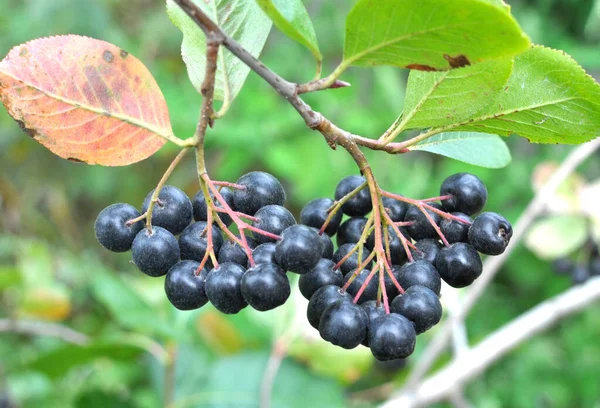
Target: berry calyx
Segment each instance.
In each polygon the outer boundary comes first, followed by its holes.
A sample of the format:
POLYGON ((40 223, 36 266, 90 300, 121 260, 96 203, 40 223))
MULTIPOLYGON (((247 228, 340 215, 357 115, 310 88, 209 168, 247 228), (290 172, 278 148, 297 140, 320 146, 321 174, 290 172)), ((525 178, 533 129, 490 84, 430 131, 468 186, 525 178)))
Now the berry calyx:
POLYGON ((180 310, 190 310, 197 309, 205 305, 208 301, 205 291, 205 281, 209 271, 204 267, 197 276, 196 272, 200 265, 198 261, 184 260, 177 263, 170 268, 166 276, 164 286, 166 296, 173 306, 180 310))
POLYGON ((94 224, 95 235, 99 243, 105 248, 114 252, 124 252, 129 251, 136 236, 144 226, 143 220, 128 225, 128 221, 137 218, 142 214, 134 207, 125 203, 117 203, 104 208, 99 214, 94 224))
MULTIPOLYGON (((158 195, 158 200, 153 207, 152 214, 152 225, 164 228, 174 235, 180 234, 190 223, 192 219, 192 204, 188 196, 180 189, 174 186, 166 185, 160 191, 158 195)), ((145 197, 142 207, 142 214, 148 210, 154 189, 145 197)))
POLYGON ((267 172, 254 171, 244 175, 237 180, 236 184, 243 187, 234 190, 233 199, 236 210, 246 214, 252 216, 261 208, 268 205, 283 205, 286 199, 285 192, 280 182, 273 176, 267 172))
POLYGON ((205 285, 205 292, 212 305, 218 310, 226 314, 236 314, 248 305, 241 292, 241 280, 245 270, 242 266, 231 262, 221 263, 217 268, 215 268, 209 271, 205 285))
POLYGON ((142 229, 136 236, 132 245, 132 255, 133 261, 140 271, 151 277, 158 277, 167 274, 170 268, 178 262, 180 258, 180 251, 177 240, 169 231, 161 227, 155 226, 151 232, 146 229, 142 229))
POLYGON ((259 311, 265 311, 273 309, 284 304, 290 295, 291 291, 288 278, 284 271, 277 265, 270 263, 263 263, 247 270, 243 275, 241 281, 241 292, 244 299, 250 306, 259 311))
POLYGON ((480 255, 471 245, 464 243, 455 243, 449 247, 445 247, 440 250, 437 256, 435 266, 442 279, 451 286, 458 288, 464 287, 469 285, 482 274, 482 264, 480 255))
POLYGON ((484 254, 491 255, 498 255, 503 253, 509 243, 513 233, 512 226, 508 220, 499 214, 491 212, 485 212, 477 216, 469 229, 468 236, 469 243, 478 251, 484 254))
POLYGON ((461 212, 467 215, 472 215, 481 211, 485 205, 488 195, 487 190, 483 182, 475 175, 467 173, 457 173, 446 178, 443 182, 440 189, 440 196, 451 195, 451 197, 442 201, 442 205, 445 211, 450 212, 461 212))

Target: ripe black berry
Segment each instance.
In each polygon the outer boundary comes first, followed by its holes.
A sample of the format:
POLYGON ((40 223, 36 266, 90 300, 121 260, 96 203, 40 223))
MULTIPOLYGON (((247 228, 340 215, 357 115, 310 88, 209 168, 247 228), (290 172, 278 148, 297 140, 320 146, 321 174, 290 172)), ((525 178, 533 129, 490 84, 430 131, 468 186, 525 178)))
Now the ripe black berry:
POLYGON ((363 217, 351 217, 342 223, 339 228, 336 236, 336 240, 338 247, 348 243, 357 243, 360 239, 367 221, 367 219, 363 217))
MULTIPOLYGON (((370 280, 365 289, 361 295, 357 303, 361 304, 370 300, 375 300, 377 297, 378 287, 378 273, 375 273, 370 280)), ((361 288, 371 273, 371 271, 367 269, 363 269, 356 277, 348 287, 347 292, 354 298, 358 293, 361 288)), ((343 282, 345 285, 355 273, 352 272, 345 275, 343 282)))
POLYGON ((281 240, 277 242, 274 256, 276 261, 284 270, 301 274, 307 273, 315 267, 319 261, 323 252, 323 248, 318 235, 312 228, 304 225, 294 225, 285 229, 281 235, 281 240))
POLYGON ((434 265, 436 258, 439 251, 443 245, 438 241, 434 239, 424 239, 416 242, 415 244, 416 250, 412 250, 413 260, 425 260, 434 265))
MULTIPOLYGON (((159 191, 158 200, 153 207, 152 216, 152 225, 162 227, 175 235, 180 234, 190 223, 192 219, 192 205, 188 196, 180 189, 174 186, 166 185, 159 191)), ((148 210, 153 190, 146 197, 143 203, 142 210, 142 214, 148 210)))
POLYGON ((445 211, 450 212, 461 212, 465 214, 470 215, 480 212, 483 208, 487 200, 488 193, 484 184, 479 178, 474 175, 467 173, 457 173, 446 178, 442 184, 440 190, 440 195, 452 195, 450 199, 443 200, 442 204, 445 211))
POLYGON ((324 286, 329 285, 342 286, 343 278, 342 272, 338 269, 333 270, 335 264, 331 259, 321 258, 315 268, 306 274, 300 276, 298 285, 301 293, 307 299, 311 298, 315 291, 324 286))
POLYGON ((387 197, 382 197, 382 203, 386 211, 390 217, 394 222, 400 222, 404 221, 405 215, 409 207, 409 204, 405 202, 397 200, 393 198, 387 197))
POLYGON ((367 333, 368 319, 366 312, 359 306, 349 301, 341 299, 337 301, 325 309, 321 317, 319 327, 319 333, 323 339, 343 348, 350 349, 357 347, 364 339, 367 333))
POLYGON ((180 258, 180 250, 176 239, 170 232, 163 228, 154 226, 151 233, 145 228, 138 233, 132 244, 132 255, 133 261, 140 271, 150 276, 155 277, 162 276, 166 274, 172 266, 178 262, 180 258))
POLYGON ((237 184, 245 187, 242 189, 235 189, 233 195, 236 210, 252 216, 261 208, 267 205, 283 205, 286 198, 285 192, 280 182, 272 175, 264 172, 254 171, 244 175, 237 180, 237 184))
POLYGON ((428 330, 439 322, 442 316, 442 307, 438 296, 431 290, 423 286, 416 285, 407 289, 404 294, 399 296, 394 299, 391 306, 391 310, 395 313, 402 315, 411 321, 415 327, 416 334, 420 334, 428 330))
MULTIPOLYGON (((195 221, 207 221, 207 204, 203 192, 199 191, 192 200, 193 214, 195 221)), ((235 208, 233 200, 233 193, 228 187, 223 187, 219 192, 229 207, 235 211, 235 208)), ((230 216, 224 213, 219 212, 219 217, 227 227, 231 224, 232 220, 230 216)), ((223 208, 223 205, 215 198, 213 193, 211 191, 210 196, 212 201, 217 208, 223 208)))
MULTIPOLYGON (((242 246, 237 243, 230 240, 226 240, 222 245, 218 253, 217 259, 219 263, 227 262, 231 262, 236 263, 240 265, 246 265, 248 261, 246 252, 242 246)), ((253 249, 257 247, 257 243, 250 237, 246 236, 246 241, 249 247, 253 249)))
POLYGON ((353 298, 346 292, 341 292, 340 287, 333 285, 327 285, 320 288, 311 296, 307 309, 307 318, 309 322, 314 328, 318 329, 320 320, 323 313, 326 308, 339 300, 344 299, 351 302, 353 298))
MULTIPOLYGON (((188 226, 182 233, 179 238, 179 244, 181 251, 181 258, 193 260, 201 262, 206 252, 208 243, 206 233, 207 223, 203 221, 199 221, 188 226)), ((215 253, 218 253, 223 243, 223 237, 219 228, 215 224, 212 227, 212 240, 215 253)))
MULTIPOLYGON (((279 235, 287 228, 297 223, 293 215, 284 207, 277 205, 268 205, 259 209, 254 216, 259 220, 251 222, 253 226, 262 230, 277 235, 279 235)), ((254 239, 260 244, 270 242, 276 242, 276 239, 271 238, 261 234, 253 232, 254 239)))
MULTIPOLYGON (((361 263, 365 262, 369 255, 369 251, 363 248, 361 261, 359 262, 358 253, 358 249, 351 255, 340 265, 340 269, 344 275, 355 270, 359 267, 359 263, 361 263)), ((332 260, 337 264, 352 251, 355 245, 356 244, 345 244, 340 246, 334 254, 332 260)), ((365 267, 369 268, 372 263, 373 262, 369 262, 365 267)))
POLYGON ((362 344, 368 347, 369 345, 369 328, 372 321, 385 314, 385 310, 382 305, 377 306, 377 301, 375 300, 365 302, 360 305, 366 313, 368 318, 367 333, 364 340, 363 340, 362 344))
MULTIPOLYGON (((276 246, 274 243, 266 243, 257 246, 253 251, 252 254, 255 264, 266 263, 275 263, 274 255, 276 246)), ((247 266, 250 267, 250 265, 247 266)))
POLYGON ((404 290, 416 285, 420 285, 431 289, 436 295, 440 295, 441 283, 441 278, 435 266, 424 260, 419 260, 403 265, 398 271, 397 278, 398 282, 404 290))
MULTIPOLYGON (((405 217, 405 222, 412 222, 413 224, 408 226, 408 231, 411 237, 417 241, 428 238, 437 239, 438 235, 434 228, 419 207, 411 205, 407 211, 405 217)), ((429 209, 425 209, 435 224, 439 225, 441 221, 441 216, 429 209)), ((433 207, 441 209, 441 206, 437 203, 428 203, 433 207)))
POLYGON ((393 313, 381 316, 370 322, 369 331, 369 344, 371 351, 375 358, 382 361, 408 357, 414 350, 416 342, 416 335, 413 324, 402 315, 393 313))
POLYGON ((512 227, 509 221, 499 214, 491 212, 485 212, 477 216, 469 229, 468 236, 469 243, 478 251, 484 254, 491 255, 497 255, 502 254, 509 243, 513 233, 512 227))
POLYGON ((191 310, 199 308, 205 305, 208 301, 205 291, 205 282, 208 272, 207 268, 203 268, 198 275, 195 274, 201 263, 189 260, 185 260, 177 263, 170 268, 166 276, 164 286, 167 298, 177 309, 184 310, 191 310))
MULTIPOLYGON (((350 216, 363 216, 370 212, 372 208, 371 196, 368 187, 365 187, 341 206, 341 210, 346 214, 350 216)), ((341 180, 336 187, 335 194, 335 199, 339 200, 354 190, 365 182, 365 178, 357 175, 351 175, 341 180)))
POLYGON ((440 224, 440 228, 443 234, 449 243, 462 242, 468 242, 468 234, 469 228, 473 220, 467 215, 459 212, 455 212, 451 215, 461 218, 469 223, 464 223, 453 219, 449 219, 443 218, 440 224))
POLYGON ((263 263, 247 270, 242 277, 241 282, 241 292, 243 297, 248 304, 255 309, 261 311, 265 311, 273 309, 284 304, 290 295, 291 291, 288 278, 284 271, 277 265, 270 263, 263 263))
POLYGON ((122 203, 117 203, 107 207, 100 212, 95 222, 95 234, 98 241, 102 246, 111 251, 116 252, 125 252, 131 249, 132 244, 136 236, 144 226, 143 220, 127 226, 127 221, 138 217, 141 215, 136 208, 128 204, 122 203))
POLYGON ((245 270, 242 266, 234 263, 227 262, 218 265, 220 266, 211 270, 208 274, 205 285, 205 291, 208 298, 215 308, 225 314, 235 314, 247 306, 247 304, 242 295, 241 290, 241 280, 245 270))
MULTIPOLYGON (((381 239, 383 248, 386 252, 389 244, 389 251, 391 263, 395 265, 403 264, 407 258, 406 252, 400 238, 392 227, 388 225, 388 243, 386 244, 385 236, 382 234, 381 239)), ((368 249, 373 250, 375 246, 375 234, 373 231, 369 236, 365 245, 368 249)), ((399 230, 408 241, 410 241, 410 237, 406 229, 399 226, 399 230)))
POLYGON ((323 251, 321 257, 324 258, 330 259, 333 257, 334 251, 334 247, 333 243, 331 239, 328 234, 322 233, 324 234, 319 234, 319 230, 313 227, 311 227, 318 235, 321 243, 322 245, 323 251))
MULTIPOLYGON (((300 223, 309 226, 316 228, 320 230, 322 226, 329 216, 328 210, 334 203, 333 199, 325 198, 319 198, 311 201, 303 208, 300 214, 300 223)), ((341 211, 337 211, 325 229, 325 233, 332 237, 336 233, 342 219, 343 214, 341 211)))
POLYGON ((464 243, 455 243, 449 247, 445 247, 441 249, 437 256, 435 266, 442 279, 451 286, 458 288, 464 287, 470 285, 475 279, 479 277, 482 271, 482 262, 479 254, 471 245, 464 243))

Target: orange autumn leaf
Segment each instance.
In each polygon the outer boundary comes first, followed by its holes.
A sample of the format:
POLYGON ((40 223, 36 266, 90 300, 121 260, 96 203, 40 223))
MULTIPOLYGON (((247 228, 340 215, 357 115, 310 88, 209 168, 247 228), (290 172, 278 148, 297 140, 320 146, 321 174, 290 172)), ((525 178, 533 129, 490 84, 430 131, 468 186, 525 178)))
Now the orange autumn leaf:
POLYGON ((74 35, 66 35, 39 39, 14 47, 0 63, 0 99, 9 113, 29 135, 60 157, 73 161, 110 166, 127 165, 147 158, 163 146, 165 139, 173 137, 167 105, 158 85, 149 71, 139 60, 113 45, 100 40, 74 35))

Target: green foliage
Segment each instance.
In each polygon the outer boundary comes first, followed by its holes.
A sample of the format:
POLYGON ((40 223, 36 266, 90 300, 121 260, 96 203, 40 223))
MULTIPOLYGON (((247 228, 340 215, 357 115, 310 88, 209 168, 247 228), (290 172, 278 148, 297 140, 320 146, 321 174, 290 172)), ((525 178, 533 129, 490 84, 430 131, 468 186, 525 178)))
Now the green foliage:
POLYGON ((509 164, 511 160, 510 151, 505 143, 499 136, 485 133, 467 132, 450 132, 435 135, 410 147, 409 150, 420 150, 429 152, 452 158, 467 163, 478 166, 490 168, 500 168, 509 164))
POLYGON ((390 65, 420 69, 446 70, 457 66, 451 60, 461 57, 472 63, 484 61, 488 59, 515 55, 525 50, 529 46, 529 41, 507 9, 481 0, 453 0, 440 2, 436 0, 413 0, 400 2, 393 0, 359 0, 348 16, 346 24, 346 35, 343 66, 356 65, 364 66, 379 65, 390 65))
MULTIPOLYGON (((194 0, 195 4, 205 11, 211 19, 249 51, 253 56, 258 56, 262 50, 271 28, 271 22, 258 6, 254 0, 213 0, 209 1, 199 0, 194 0)), ((181 48, 182 57, 187 66, 189 78, 196 89, 200 93, 206 63, 206 39, 202 30, 171 0, 167 0, 167 13, 174 24, 182 31, 184 36, 181 48)), ((228 51, 221 47, 219 54, 216 83, 214 96, 216 100, 222 100, 226 104, 231 102, 237 95, 241 89, 250 70, 245 64, 228 51)))
POLYGON ((539 257, 546 260, 552 260, 567 256, 582 246, 586 241, 588 237, 589 222, 584 216, 574 215, 557 215, 537 221, 530 229, 525 240, 527 247, 539 257))
POLYGON ((292 39, 307 47, 311 52, 320 66, 322 58, 312 21, 301 0, 255 0, 258 4, 274 23, 276 27, 292 39))

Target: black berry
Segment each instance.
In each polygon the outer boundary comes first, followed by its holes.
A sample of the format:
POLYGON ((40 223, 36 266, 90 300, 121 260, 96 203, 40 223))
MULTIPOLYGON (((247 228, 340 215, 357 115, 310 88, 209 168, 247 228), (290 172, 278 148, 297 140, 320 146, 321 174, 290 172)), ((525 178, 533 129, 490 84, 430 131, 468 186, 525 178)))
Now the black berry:
POLYGON ((363 217, 351 217, 342 223, 339 228, 336 236, 336 240, 338 247, 348 243, 355 243, 359 242, 361 236, 367 222, 367 219, 363 217))
MULTIPOLYGON (((188 196, 180 189, 174 186, 166 185, 159 191, 158 200, 153 207, 152 216, 152 225, 162 227, 175 235, 180 234, 190 223, 192 219, 192 204, 188 196)), ((152 195, 154 191, 153 189, 146 197, 143 203, 142 210, 142 214, 148 210, 152 195)))
POLYGON ((290 295, 291 291, 288 278, 284 271, 277 265, 270 263, 263 263, 247 270, 242 277, 241 282, 241 292, 243 297, 248 304, 255 309, 261 311, 265 311, 273 309, 284 304, 290 295))
MULTIPOLYGON (((179 244, 181 251, 181 258, 193 260, 201 262, 205 255, 208 243, 206 231, 207 223, 203 221, 199 221, 188 226, 182 233, 179 238, 179 244)), ((215 224, 212 227, 212 241, 215 254, 218 254, 223 244, 223 237, 219 228, 215 224)))
POLYGON ((215 308, 225 314, 235 314, 247 306, 247 302, 244 299, 241 292, 241 280, 245 270, 242 266, 234 263, 227 262, 218 265, 220 266, 211 270, 208 274, 205 285, 206 295, 215 308))
POLYGON ((366 312, 359 306, 349 301, 343 299, 337 301, 325 309, 321 317, 319 325, 319 333, 323 339, 348 350, 356 347, 363 342, 367 332, 368 322, 368 318, 366 312))
MULTIPOLYGON (((371 196, 368 188, 366 185, 365 187, 343 204, 341 208, 344 213, 350 216, 363 216, 370 212, 372 208, 371 196)), ((335 199, 338 201, 365 182, 365 178, 357 175, 351 175, 341 180, 336 187, 335 194, 335 199)))
POLYGON ((443 209, 448 212, 461 212, 465 214, 470 215, 480 212, 483 208, 487 200, 488 193, 484 184, 479 178, 474 175, 467 173, 457 173, 445 179, 441 186, 440 191, 440 196, 451 195, 452 197, 442 201, 443 209))
MULTIPOLYGON (((275 263, 274 255, 276 246, 274 243, 266 243, 257 246, 253 251, 252 254, 255 264, 266 263, 275 263)), ((250 265, 247 266, 250 267, 250 265)))
POLYGON ((318 234, 323 250, 321 257, 324 258, 330 259, 333 257, 334 251, 334 246, 332 241, 328 234, 319 234, 319 230, 313 227, 310 227, 318 234))
MULTIPOLYGON (((254 215, 258 220, 252 222, 252 225, 257 228, 275 235, 279 235, 287 228, 297 223, 293 215, 284 207, 277 205, 268 205, 261 208, 254 215)), ((253 235, 256 241, 260 244, 270 242, 276 242, 276 239, 264 235, 253 231, 253 235)))
POLYGON ((455 243, 449 247, 445 247, 441 249, 437 256, 435 266, 442 279, 451 286, 458 288, 464 287, 470 285, 475 279, 479 277, 482 271, 482 262, 479 254, 471 245, 464 243, 455 243))
MULTIPOLYGON (((361 295, 357 303, 361 304, 370 300, 376 300, 379 285, 378 282, 378 273, 375 273, 371 278, 361 295)), ((371 273, 371 271, 367 269, 363 269, 354 279, 347 288, 347 292, 354 298, 358 293, 371 273)), ((343 282, 345 285, 355 273, 352 272, 345 275, 343 282)))
POLYGON ((298 285, 301 293, 306 299, 310 299, 316 290, 324 286, 329 285, 342 286, 343 280, 342 272, 338 269, 334 269, 335 264, 331 259, 322 258, 315 267, 309 272, 301 276, 300 277, 298 285))
POLYGON ((409 207, 409 204, 405 202, 397 200, 393 198, 387 197, 383 197, 382 202, 383 206, 393 222, 400 222, 404 221, 405 215, 409 207))
POLYGON ((491 255, 498 255, 503 253, 509 243, 513 233, 512 227, 509 221, 499 214, 491 212, 485 212, 477 216, 469 229, 468 236, 469 243, 478 251, 484 254, 491 255))
POLYGON ((442 316, 442 307, 438 295, 428 288, 416 285, 407 289, 404 294, 399 296, 394 299, 391 306, 391 310, 407 318, 414 323, 416 334, 420 334, 428 330, 439 322, 442 316))
POLYGON ((285 229, 281 235, 281 240, 277 242, 274 256, 276 261, 284 270, 302 274, 307 273, 315 267, 321 258, 323 250, 318 234, 310 227, 302 225, 294 225, 285 229))
POLYGON ((567 274, 571 272, 575 265, 573 261, 568 258, 560 258, 552 262, 553 269, 559 274, 567 274))
MULTIPOLYGON (((246 252, 242 246, 235 242, 230 240, 226 240, 222 245, 218 253, 218 257, 217 258, 219 263, 227 262, 231 262, 236 263, 242 265, 246 265, 248 261, 246 252)), ((247 236, 245 236, 246 242, 251 249, 257 248, 257 244, 255 240, 247 236)))
MULTIPOLYGON (((303 208, 300 214, 300 223, 320 230, 322 226, 329 216, 328 210, 334 203, 333 199, 325 198, 319 198, 311 201, 303 208)), ((341 222, 343 214, 342 211, 337 211, 325 229, 325 233, 332 237, 336 233, 341 222)))
POLYGON ((382 361, 408 357, 414 350, 416 342, 416 335, 413 324, 402 315, 393 313, 381 316, 370 322, 369 331, 369 344, 371 351, 375 358, 382 361))
POLYGON ((443 245, 438 241, 434 239, 424 239, 416 242, 415 244, 416 250, 412 250, 413 260, 424 260, 429 262, 434 265, 436 258, 439 251, 443 245))
POLYGON ((440 228, 443 234, 449 243, 462 242, 468 242, 468 234, 469 228, 473 220, 467 215, 459 212, 455 212, 450 214, 468 222, 464 223, 453 219, 448 219, 444 218, 440 223, 440 228))
POLYGON ((162 227, 154 226, 151 233, 145 228, 138 233, 132 244, 132 255, 133 261, 140 271, 150 276, 155 277, 162 276, 166 274, 172 266, 178 262, 180 258, 180 250, 176 238, 171 233, 162 227))
POLYGON ((377 307, 377 300, 372 300, 362 303, 361 306, 366 313, 368 318, 368 322, 367 333, 364 340, 363 340, 362 344, 369 347, 369 328, 372 321, 385 314, 385 310, 382 304, 377 307))
POLYGON ((282 185, 275 177, 268 173, 256 171, 245 174, 237 180, 237 184, 245 187, 241 189, 235 189, 233 195, 236 210, 252 216, 261 208, 268 205, 283 205, 286 198, 285 192, 282 185))
POLYGON ((96 237, 99 243, 108 250, 115 252, 125 252, 131 249, 132 244, 136 236, 144 226, 143 220, 127 226, 127 221, 138 217, 141 215, 136 208, 128 204, 122 203, 117 203, 107 207, 100 212, 95 222, 94 228, 96 237))
MULTIPOLYGON (((207 221, 207 204, 203 192, 199 191, 192 200, 193 214, 195 221, 207 221)), ((219 192, 228 206, 235 211, 235 208, 233 200, 233 193, 228 187, 223 187, 219 192)), ((225 213, 219 212, 219 217, 227 227, 232 223, 231 217, 225 213)), ((214 194, 211 191, 210 196, 212 201, 217 208, 224 208, 223 204, 215 198, 214 194)))
MULTIPOLYGON (((396 232, 391 226, 388 226, 387 243, 383 234, 381 238, 383 249, 387 251, 389 245, 389 252, 391 263, 395 265, 403 264, 407 258, 406 252, 401 239, 396 232)), ((375 234, 373 231, 369 236, 365 246, 372 251, 375 246, 375 234)), ((399 226, 399 230, 403 237, 410 242, 410 237, 406 229, 399 226)))
POLYGON ((320 288, 311 296, 307 309, 307 318, 309 322, 314 328, 318 329, 320 320, 323 313, 326 308, 339 300, 344 299, 348 301, 352 301, 352 297, 346 292, 341 292, 340 287, 333 285, 327 285, 320 288))
POLYGON ((435 266, 424 260, 419 260, 403 265, 398 271, 397 278, 398 282, 403 289, 406 290, 412 286, 419 285, 426 287, 432 290, 436 295, 440 295, 441 283, 441 278, 435 266))
MULTIPOLYGON (((359 263, 365 262, 369 256, 369 251, 363 248, 361 261, 359 262, 358 254, 358 250, 354 251, 340 266, 340 269, 344 275, 355 270, 359 267, 359 263)), ((334 254, 332 260, 337 264, 343 259, 352 251, 356 244, 352 244, 348 243, 350 244, 345 244, 339 247, 334 254)), ((369 267, 373 262, 369 262, 365 267, 369 267)))
POLYGON ((185 260, 177 263, 170 268, 166 276, 164 286, 167 298, 177 309, 184 310, 191 310, 199 308, 205 305, 208 301, 205 291, 205 282, 208 272, 207 268, 203 268, 197 276, 196 272, 201 263, 189 260, 185 260))
MULTIPOLYGON (((412 222, 413 224, 407 227, 410 236, 417 241, 428 238, 438 239, 438 235, 435 229, 419 207, 411 205, 407 211, 405 217, 405 222, 412 222)), ((439 225, 441 221, 441 216, 429 209, 425 209, 435 224, 439 225)), ((441 206, 437 203, 429 203, 429 205, 441 210, 441 206)))

